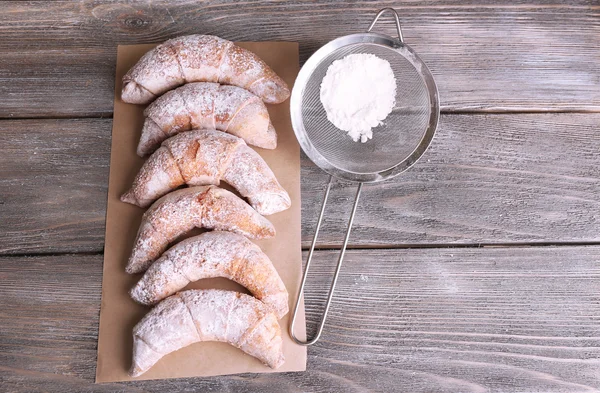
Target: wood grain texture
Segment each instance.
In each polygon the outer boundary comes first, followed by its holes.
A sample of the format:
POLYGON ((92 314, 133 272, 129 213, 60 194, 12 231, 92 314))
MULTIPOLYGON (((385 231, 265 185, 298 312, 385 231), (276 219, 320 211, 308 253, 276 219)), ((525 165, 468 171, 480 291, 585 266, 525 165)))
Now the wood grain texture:
MULTIPOLYGON (((393 180, 364 187, 350 242, 353 247, 428 244, 453 244, 551 242, 600 242, 600 140, 597 136, 600 114, 522 114, 518 115, 444 115, 431 148, 416 166, 393 180)), ((100 252, 103 248, 104 225, 111 119, 81 119, 77 120, 0 120, 0 252, 6 254, 61 252, 100 252)), ((340 246, 356 188, 350 184, 336 184, 332 190, 319 243, 320 247, 340 246)), ((311 241, 327 176, 305 158, 302 163, 303 221, 303 244, 306 248, 311 241)))
MULTIPOLYGON (((250 375, 94 385, 102 256, 77 255, 0 258, 0 382, 5 392, 181 392, 185 391, 338 392, 478 392, 495 391, 586 392, 600 389, 597 376, 600 365, 600 247, 547 247, 539 248, 443 249, 350 251, 339 282, 337 293, 321 343, 309 349, 308 371, 304 373, 250 375)), ((307 292, 308 318, 314 326, 324 296, 336 253, 321 250, 316 256, 320 259, 309 279, 307 292)))
MULTIPOLYGON (((443 115, 431 148, 413 168, 391 181, 364 186, 350 244, 379 245, 568 242, 594 242, 600 240, 600 166, 600 141, 597 134, 600 116, 576 114, 531 114, 527 115, 443 115)), ((341 244, 356 185, 343 185, 333 189, 324 227, 323 243, 330 245, 341 244)), ((313 191, 303 213, 304 240, 308 240, 318 217, 318 204, 313 191)), ((302 179, 312 185, 317 181, 303 173, 302 179)), ((328 178, 319 174, 322 183, 328 178)))
POLYGON ((31 252, 92 251, 101 251, 104 240, 104 230, 109 164, 111 120, 39 120, 33 121, 7 120, 0 122, 0 253, 22 254, 31 252))
MULTIPOLYGON (((521 0, 451 1, 298 1, 122 2, 82 0, 78 1, 0 1, 0 118, 89 117, 75 120, 0 120, 0 255, 0 354, 0 392, 288 392, 600 392, 600 246, 446 248, 349 250, 323 339, 310 349, 307 373, 237 376, 94 385, 102 261, 102 255, 6 256, 10 254, 100 252, 103 247, 111 120, 96 117, 111 117, 117 44, 159 42, 178 35, 197 33, 217 34, 231 40, 287 40, 300 42, 301 62, 329 39, 364 30, 378 9, 391 5, 400 11, 405 38, 430 67, 439 86, 443 115, 432 147, 416 167, 392 181, 364 187, 350 247, 389 247, 494 244, 600 242, 600 141, 597 135, 600 113, 486 115, 480 112, 600 112, 600 6, 589 0, 535 4, 521 0)), ((337 247, 341 243, 355 188, 347 183, 334 185, 318 247, 337 247)), ((321 313, 336 256, 334 251, 317 251, 307 290, 307 318, 312 329, 321 313)), ((303 247, 309 246, 327 177, 303 157, 303 247)), ((386 18, 377 30, 394 35, 394 27, 386 18)))
MULTIPOLYGON (((168 1, 114 3, 110 1, 27 1, 0 1, 0 117, 32 117, 109 116, 112 112, 116 44, 159 42, 178 35, 196 33, 217 34, 230 40, 283 40, 300 42, 302 60, 332 38, 365 30, 378 9, 392 5, 400 11, 405 41, 421 55, 436 77, 443 111, 568 110, 600 111, 600 53, 596 45, 600 32, 600 8, 588 1, 578 1, 568 5, 553 1, 543 5, 520 1, 460 2, 456 1, 348 2, 341 3, 322 0, 316 2, 260 1, 236 2, 222 1, 177 3, 168 1)), ((395 35, 393 26, 387 18, 377 30, 395 35)))

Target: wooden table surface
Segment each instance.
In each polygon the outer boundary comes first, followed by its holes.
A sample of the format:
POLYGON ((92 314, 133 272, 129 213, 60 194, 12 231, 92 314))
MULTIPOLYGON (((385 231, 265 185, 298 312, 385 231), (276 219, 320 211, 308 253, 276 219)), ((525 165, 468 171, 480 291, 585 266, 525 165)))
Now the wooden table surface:
MULTIPOLYGON (((346 392, 584 392, 600 390, 600 5, 596 0, 537 4, 511 0, 457 1, 451 0, 378 2, 272 1, 113 2, 112 1, 0 1, 0 392, 285 392, 289 391, 346 392), (406 42, 422 56, 437 80, 443 111, 435 140, 420 164, 394 180, 364 187, 347 258, 323 338, 310 351, 306 373, 249 375, 94 385, 116 46, 120 44, 159 42, 181 34, 210 33, 232 40, 286 40, 299 42, 302 61, 328 40, 365 29, 378 8, 393 6, 400 12, 406 42)), ((314 328, 321 311, 355 189, 350 184, 335 184, 306 297, 309 328, 314 328)), ((303 247, 310 242, 327 176, 303 157, 303 247)), ((386 17, 379 30, 394 35, 394 25, 386 17)))

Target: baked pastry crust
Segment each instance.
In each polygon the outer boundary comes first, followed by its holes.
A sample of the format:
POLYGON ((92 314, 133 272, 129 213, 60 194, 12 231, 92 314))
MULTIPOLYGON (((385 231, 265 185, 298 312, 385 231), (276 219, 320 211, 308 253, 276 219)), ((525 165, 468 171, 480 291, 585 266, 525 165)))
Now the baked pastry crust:
POLYGON ((224 277, 234 281, 248 289, 253 296, 260 300, 273 310, 280 320, 288 311, 288 293, 280 277, 268 256, 256 245, 242 235, 223 231, 213 231, 183 240, 168 250, 152 264, 130 292, 131 297, 140 304, 153 305, 182 289, 191 282, 205 278, 224 277))
POLYGON ((139 104, 147 104, 167 91, 188 82, 214 82, 242 87, 258 96, 266 103, 277 104, 286 100, 290 94, 287 84, 255 54, 219 37, 207 35, 188 35, 169 40, 146 53, 127 73, 123 78, 123 86, 121 97, 124 102, 139 104))
POLYGON ((158 200, 147 210, 143 216, 129 261, 125 271, 129 273, 139 273, 144 271, 165 251, 169 244, 182 235, 195 227, 231 231, 255 239, 269 238, 275 236, 275 229, 271 222, 259 214, 246 203, 234 194, 228 191, 215 186, 185 188, 172 192, 158 200))
POLYGON ((133 329, 133 356, 130 375, 136 377, 144 373, 165 355, 197 342, 208 341, 226 342, 255 357, 271 368, 276 368, 282 365, 284 361, 281 332, 276 316, 260 301, 250 296, 236 292, 210 289, 211 290, 192 290, 181 292, 164 300, 148 313, 133 329))
POLYGON ((164 140, 176 134, 194 129, 216 129, 240 137, 248 144, 267 149, 275 149, 277 145, 277 134, 272 124, 266 107, 260 98, 241 88, 234 86, 221 85, 214 83, 199 82, 187 84, 164 94, 147 107, 144 113, 146 117, 137 149, 138 155, 143 157, 150 154, 156 150, 164 140))
POLYGON ((179 134, 166 140, 158 150, 152 154, 139 171, 130 190, 121 197, 122 201, 144 207, 148 206, 155 200, 183 184, 194 185, 218 185, 222 179, 235 188, 262 215, 273 214, 290 208, 291 202, 288 194, 279 183, 271 170, 264 160, 240 138, 215 130, 195 130, 179 134))

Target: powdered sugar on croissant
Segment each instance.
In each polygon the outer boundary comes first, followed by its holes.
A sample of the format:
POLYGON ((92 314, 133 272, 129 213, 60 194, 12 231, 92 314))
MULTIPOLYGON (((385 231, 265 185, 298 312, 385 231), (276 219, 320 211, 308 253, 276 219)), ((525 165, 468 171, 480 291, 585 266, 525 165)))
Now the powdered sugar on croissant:
POLYGON ((165 250, 167 246, 181 235, 196 227, 230 231, 255 239, 269 238, 275 236, 275 230, 272 224, 254 210, 242 200, 229 191, 213 186, 187 188, 175 191, 161 198, 146 211, 143 217, 126 270, 129 273, 137 273, 145 271, 165 250))
POLYGON ((149 268, 141 279, 130 292, 132 298, 141 304, 152 305, 184 288, 190 282, 212 277, 224 277, 232 280, 247 288, 256 297, 274 310, 279 319, 288 312, 288 294, 286 288, 269 258, 259 247, 241 235, 229 232, 219 231, 212 231, 182 241, 168 250, 156 261, 149 268))
POLYGON ((239 137, 249 144, 266 149, 274 149, 277 145, 277 135, 270 121, 269 113, 263 102, 256 96, 242 88, 214 83, 199 82, 187 84, 164 94, 147 107, 144 113, 146 118, 137 150, 138 155, 144 156, 155 151, 165 139, 181 132, 193 129, 217 129, 239 137))
POLYGON ((195 130, 180 134, 166 140, 158 150, 151 155, 140 170, 134 181, 132 188, 121 197, 122 201, 144 207, 148 206, 156 199, 183 184, 196 185, 219 184, 222 179, 236 188, 241 195, 249 200, 250 204, 261 214, 266 215, 277 213, 290 207, 291 201, 288 194, 279 183, 271 170, 263 159, 240 138, 215 130, 195 130))
POLYGON ((181 292, 164 300, 148 313, 133 329, 133 356, 130 375, 134 377, 143 374, 167 354, 197 342, 208 341, 226 342, 238 348, 272 368, 276 368, 282 365, 284 360, 281 330, 276 317, 261 301, 247 295, 230 291, 212 290, 192 290, 181 292))
POLYGON ((277 104, 286 100, 290 94, 289 88, 281 78, 255 54, 219 37, 207 35, 188 35, 169 40, 146 53, 127 73, 123 79, 123 88, 121 96, 123 101, 136 104, 146 104, 170 89, 191 82, 214 82, 239 86, 260 97, 264 102, 277 104))

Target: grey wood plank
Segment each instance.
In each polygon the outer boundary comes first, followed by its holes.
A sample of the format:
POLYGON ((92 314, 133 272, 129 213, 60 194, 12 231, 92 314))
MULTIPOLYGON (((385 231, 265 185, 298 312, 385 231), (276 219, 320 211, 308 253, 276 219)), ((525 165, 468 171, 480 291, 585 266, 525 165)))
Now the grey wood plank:
POLYGON ((34 121, 6 120, 0 123, 0 252, 15 254, 74 251, 79 252, 101 251, 103 246, 110 149, 111 120, 81 119, 77 120, 38 120, 34 121))
MULTIPOLYGON (((154 392, 213 391, 260 392, 303 391, 352 392, 478 392, 491 391, 514 392, 531 391, 550 392, 599 391, 600 385, 597 376, 600 363, 600 303, 599 298, 600 246, 514 248, 381 250, 352 250, 348 254, 322 341, 309 349, 308 370, 304 373, 234 376, 94 385, 102 257, 77 255, 0 258, 0 381, 4 392, 154 392)), ((335 256, 334 252, 318 251, 319 261, 308 281, 307 308, 310 325, 314 326, 325 296, 335 256)))
MULTIPOLYGON (((600 166, 600 140, 597 136, 600 114, 521 114, 517 115, 444 115, 431 148, 417 165, 397 178, 378 184, 365 186, 350 241, 351 247, 433 244, 600 242, 600 166)), ((111 119, 82 119, 78 120, 0 120, 0 254, 15 254, 59 252, 101 252, 103 248, 104 225, 111 125, 111 119)), ((336 247, 341 244, 355 189, 354 185, 341 183, 333 187, 318 247, 336 247)), ((305 158, 302 162, 302 213, 303 247, 310 245, 327 176, 305 158)))
MULTIPOLYGON (((436 136, 430 148, 413 168, 390 181, 364 187, 350 244, 390 245, 492 243, 597 242, 600 228, 600 199, 597 194, 600 190, 600 145, 597 135, 600 119, 599 115, 549 114, 523 115, 443 115, 436 136)), ((329 245, 341 244, 356 185, 343 184, 333 189, 325 223, 323 242, 329 245)), ((303 229, 306 240, 316 225, 318 206, 313 201, 303 211, 303 229)), ((312 185, 316 181, 308 174, 302 178, 312 185)))
MULTIPOLYGON (((600 71, 597 65, 600 59, 596 41, 600 33, 600 9, 588 1, 537 4, 499 0, 467 3, 454 1, 353 2, 339 3, 321 0, 316 2, 250 1, 242 3, 223 1, 177 3, 165 1, 115 3, 111 1, 78 2, 0 1, 0 117, 26 117, 109 116, 112 112, 112 91, 114 84, 114 68, 117 44, 159 42, 178 35, 196 33, 216 34, 232 40, 284 40, 300 42, 302 61, 323 44, 336 37, 365 30, 378 8, 395 6, 401 14, 406 42, 415 48, 429 66, 437 80, 444 111, 600 110, 600 71)), ((395 30, 389 20, 385 20, 379 30, 393 35, 395 30)))

